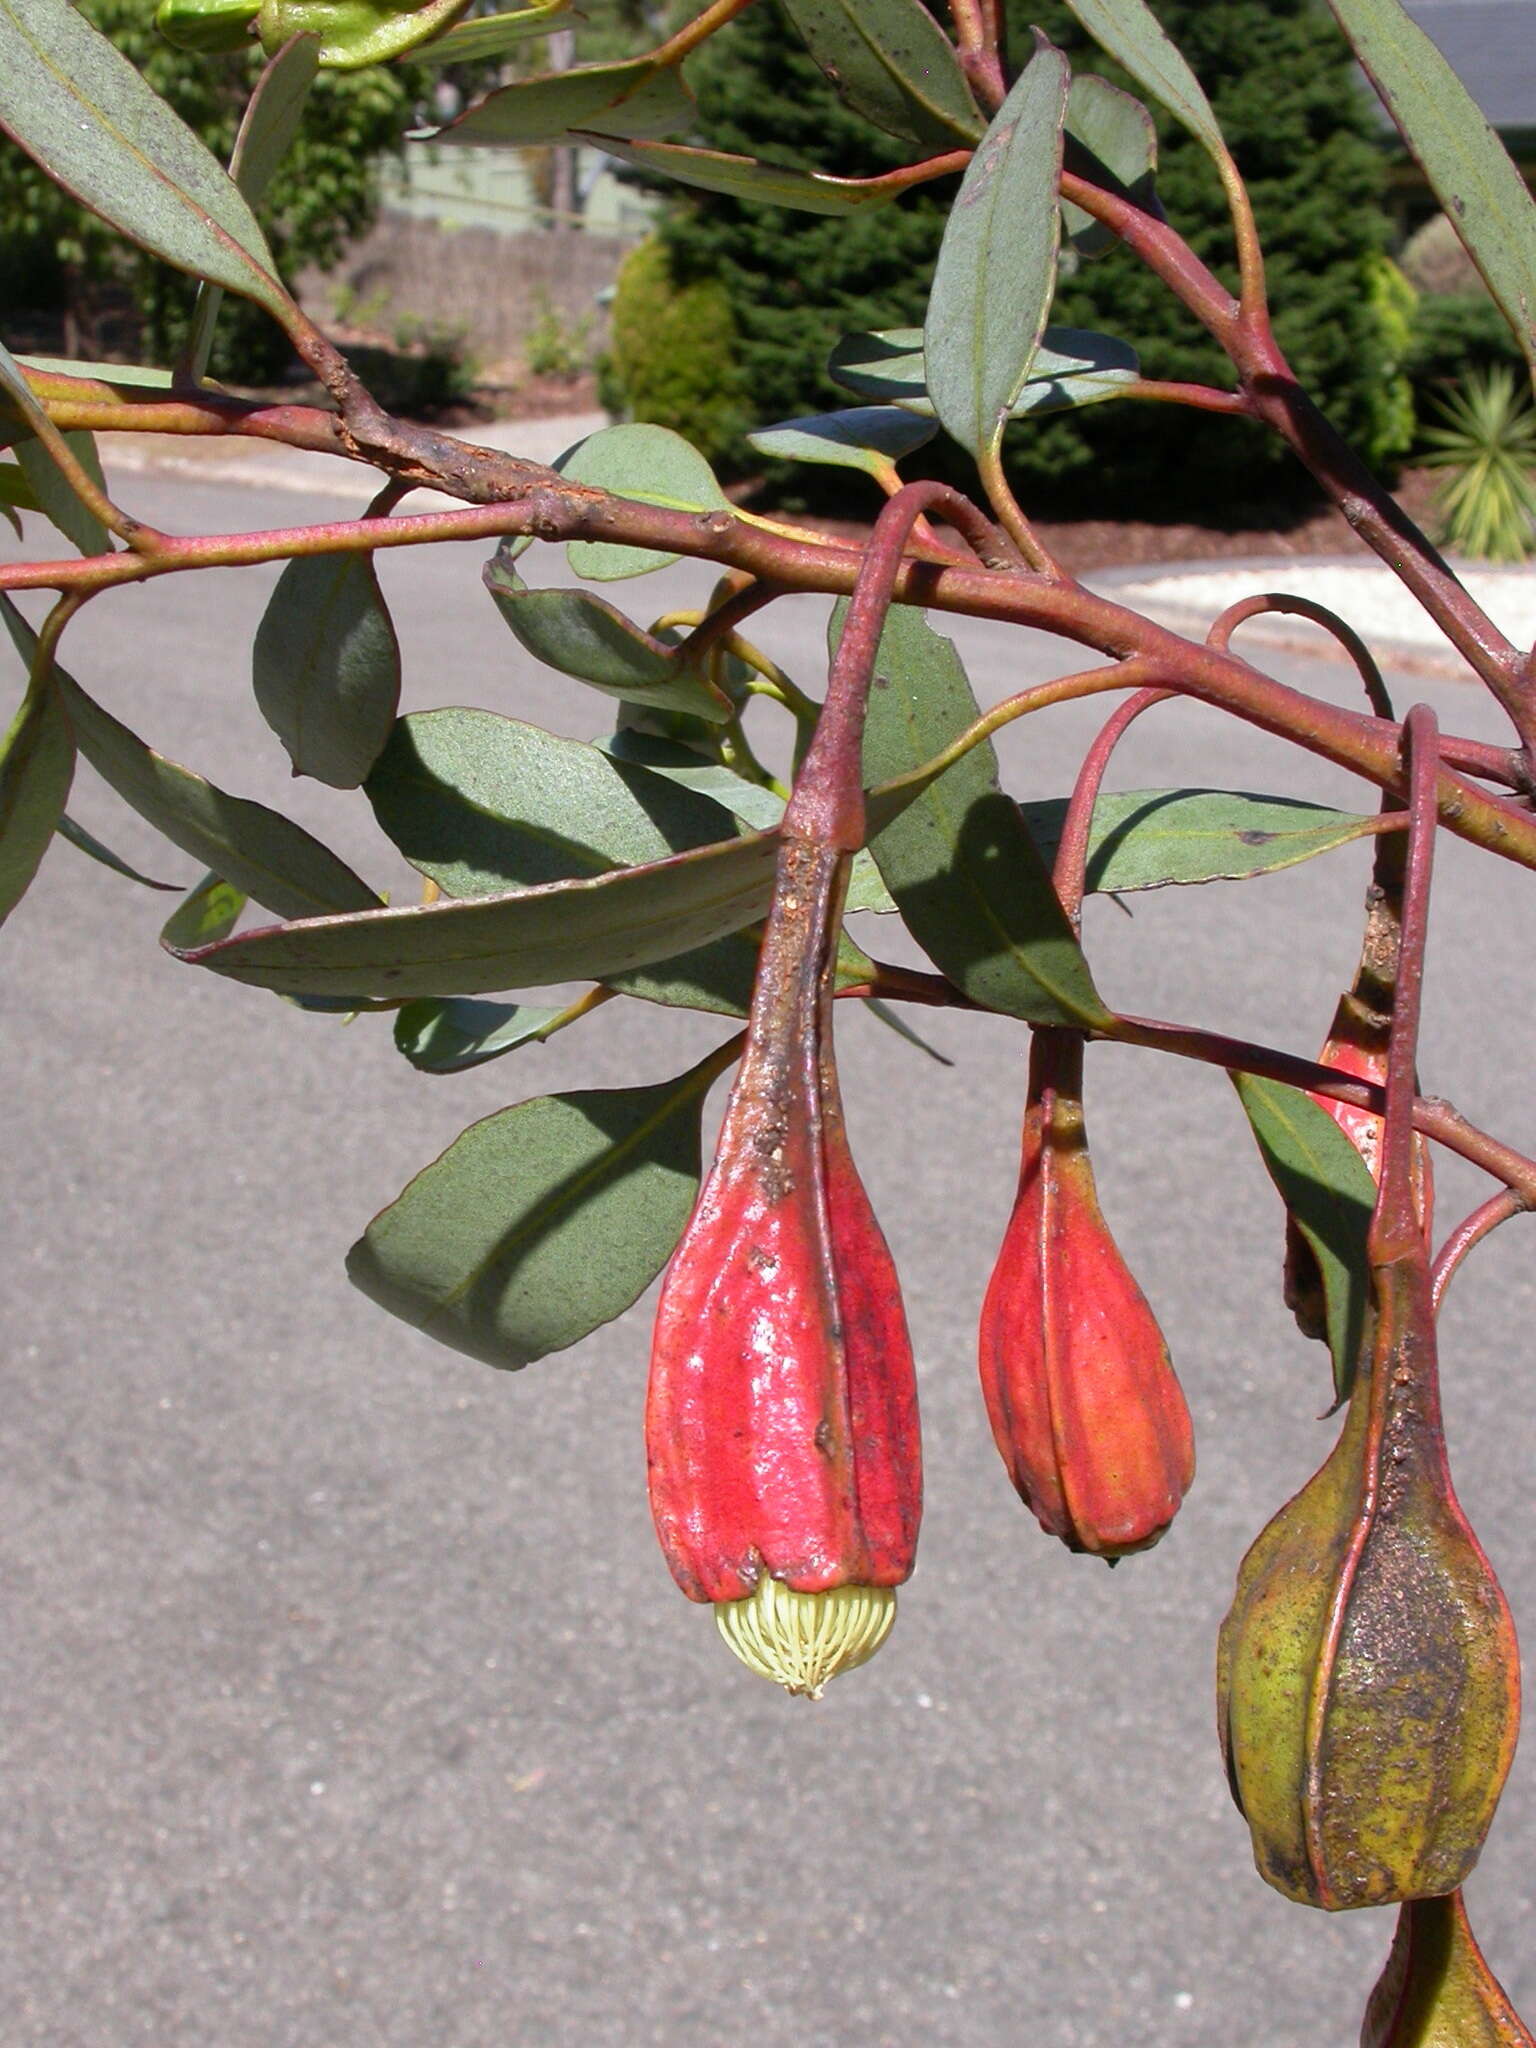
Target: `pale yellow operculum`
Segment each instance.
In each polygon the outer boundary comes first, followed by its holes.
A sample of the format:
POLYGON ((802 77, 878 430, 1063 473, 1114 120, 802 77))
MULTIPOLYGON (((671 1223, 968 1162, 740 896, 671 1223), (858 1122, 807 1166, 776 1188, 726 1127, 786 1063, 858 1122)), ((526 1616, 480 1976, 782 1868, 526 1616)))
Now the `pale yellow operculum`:
POLYGON ((818 1698, 828 1680, 867 1661, 883 1644, 895 1620, 896 1600, 894 1588, 849 1585, 822 1592, 800 1592, 765 1574, 750 1595, 737 1601, 716 1603, 715 1614, 721 1635, 734 1654, 753 1671, 785 1687, 792 1694, 818 1698))

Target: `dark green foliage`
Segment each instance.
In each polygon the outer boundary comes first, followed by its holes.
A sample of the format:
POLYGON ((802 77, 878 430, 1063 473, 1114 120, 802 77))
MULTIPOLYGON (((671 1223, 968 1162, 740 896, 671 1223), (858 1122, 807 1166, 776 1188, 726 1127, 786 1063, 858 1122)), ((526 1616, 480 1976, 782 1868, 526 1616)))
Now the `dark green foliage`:
MULTIPOLYGON (((185 336, 195 285, 184 275, 127 245, 66 196, 15 146, 0 136, 0 300, 12 307, 68 315, 71 349, 91 356, 110 348, 167 363, 185 336)), ((371 221, 377 202, 377 162, 385 152, 398 151, 411 103, 410 73, 399 66, 320 76, 306 106, 298 139, 273 181, 260 213, 272 247, 286 276, 310 264, 327 265, 371 221)), ((207 57, 176 50, 154 30, 152 0, 80 0, 81 11, 114 42, 222 161, 227 161, 260 60, 259 53, 207 57)), ((278 377, 293 358, 286 339, 272 321, 251 304, 230 300, 221 312, 212 370, 250 384, 278 377)))
MULTIPOLYGON (((1389 463, 1405 448, 1406 411, 1376 273, 1387 236, 1378 203, 1384 164, 1342 40, 1324 8, 1307 0, 1160 0, 1158 14, 1204 83, 1251 188, 1266 251, 1278 334, 1296 369, 1342 431, 1374 462, 1389 463)), ((675 201, 661 230, 678 278, 718 277, 729 295, 739 333, 737 360, 763 422, 846 402, 824 376, 825 354, 842 331, 920 322, 952 183, 946 181, 890 207, 843 219, 821 219, 700 194, 675 201)), ((1108 509, 1153 516, 1224 503, 1238 520, 1297 486, 1295 465, 1260 430, 1176 408, 1141 406, 1128 434, 1125 406, 1103 407, 1014 427, 1008 437, 1009 468, 1028 505, 1044 513, 1108 509)), ((874 172, 904 160, 902 148, 848 116, 771 3, 765 0, 703 51, 690 73, 699 95, 704 138, 714 147, 845 172, 874 172)), ((1118 248, 1063 282, 1051 318, 1066 325, 1106 330, 1136 343, 1148 376, 1228 383, 1224 358, 1157 281, 1118 248)), ((1170 217, 1202 256, 1231 278, 1230 233, 1216 176, 1197 141, 1162 121, 1161 194, 1170 217)), ((1016 49, 1027 49, 1027 13, 1071 53, 1075 65, 1114 76, 1055 0, 1033 9, 1014 8, 1016 49)))
POLYGON ((630 254, 619 273, 612 311, 610 345, 600 368, 601 395, 611 410, 682 433, 712 462, 728 453, 751 422, 744 402, 735 325, 729 294, 720 282, 705 278, 680 287, 672 279, 666 248, 653 236, 630 254))
POLYGON ((1505 319, 1483 292, 1421 295, 1415 308, 1406 366, 1411 377, 1419 419, 1433 416, 1433 400, 1444 397, 1449 386, 1462 380, 1469 372, 1485 371, 1501 363, 1520 369, 1525 361, 1505 319))

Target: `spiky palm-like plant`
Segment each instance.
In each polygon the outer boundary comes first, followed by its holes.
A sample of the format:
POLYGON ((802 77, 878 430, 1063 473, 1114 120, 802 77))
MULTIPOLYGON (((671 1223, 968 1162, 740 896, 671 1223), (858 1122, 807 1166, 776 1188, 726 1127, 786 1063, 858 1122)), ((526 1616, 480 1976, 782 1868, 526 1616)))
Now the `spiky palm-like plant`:
POLYGON ((1449 471, 1436 493, 1443 522, 1443 539, 1458 551, 1494 562, 1519 562, 1536 550, 1536 410, 1507 367, 1496 365, 1468 376, 1463 385, 1439 403, 1445 424, 1426 430, 1427 464, 1449 471))

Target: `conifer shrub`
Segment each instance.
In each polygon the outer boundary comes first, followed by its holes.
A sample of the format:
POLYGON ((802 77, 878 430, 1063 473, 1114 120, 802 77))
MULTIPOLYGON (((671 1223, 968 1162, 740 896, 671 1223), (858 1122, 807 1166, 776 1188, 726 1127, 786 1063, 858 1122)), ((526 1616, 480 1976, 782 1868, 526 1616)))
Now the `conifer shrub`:
POLYGON ((620 269, 614 296, 610 342, 600 368, 600 394, 613 413, 668 427, 682 434, 711 459, 723 459, 732 451, 747 423, 736 328, 730 294, 722 282, 705 278, 679 285, 674 278, 665 242, 654 235, 631 252, 620 269))

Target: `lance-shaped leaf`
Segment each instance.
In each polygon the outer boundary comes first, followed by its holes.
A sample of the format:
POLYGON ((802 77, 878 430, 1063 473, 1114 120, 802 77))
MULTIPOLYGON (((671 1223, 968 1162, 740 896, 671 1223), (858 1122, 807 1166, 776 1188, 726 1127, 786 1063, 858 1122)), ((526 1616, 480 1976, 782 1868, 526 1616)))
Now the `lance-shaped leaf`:
POLYGON ((289 754, 295 773, 309 775, 336 788, 354 788, 362 782, 390 736, 400 693, 401 665, 398 641, 380 589, 371 554, 340 553, 295 558, 285 566, 258 628, 253 649, 253 679, 257 705, 289 754))
POLYGON ((395 1046, 412 1065, 422 1072, 445 1073, 464 1071, 504 1055, 522 1045, 542 1038, 568 1012, 563 1008, 501 1003, 469 998, 424 999, 406 1004, 397 1014, 394 1030, 395 1046))
MULTIPOLYGON (((129 805, 183 850, 281 916, 305 916, 320 911, 376 907, 380 899, 338 858, 298 825, 256 802, 231 796, 191 771, 157 753, 91 699, 65 671, 55 666, 54 678, 83 755, 129 805)), ((30 664, 37 641, 31 628, 8 598, 0 593, 0 615, 22 657, 30 664)))
MULTIPOLYGON (((1173 885, 1244 879, 1295 865, 1374 832, 1378 816, 1341 811, 1292 798, 1207 789, 1174 789, 1105 793, 1095 803, 1086 867, 1086 886, 1090 892, 1122 893, 1173 885)), ((1053 862, 1069 804, 1065 798, 1023 804, 1024 821, 1047 863, 1053 862)))
POLYGON ((66 0, 0 0, 0 124, 57 182, 124 234, 177 267, 254 300, 284 322, 293 312, 260 229, 244 198, 211 153, 120 53, 66 0))
POLYGON ((788 420, 747 435, 748 444, 764 454, 775 458, 859 469, 878 477, 889 475, 892 464, 929 442, 937 429, 932 421, 896 406, 873 406, 788 420))
MULTIPOLYGON (((1080 73, 1073 78, 1068 99, 1064 153, 1066 168, 1161 218, 1161 207, 1156 197, 1154 177, 1157 160, 1157 133, 1152 116, 1141 102, 1093 73, 1080 73)), ((1062 206, 1064 232, 1081 255, 1092 256, 1113 246, 1117 237, 1084 210, 1065 200, 1062 206)))
MULTIPOLYGON (((604 874, 663 860, 673 853, 730 838, 734 819, 709 797, 583 744, 487 711, 449 710, 403 718, 367 786, 380 825, 415 868, 457 898, 604 874)), ((734 936, 664 963, 601 978, 651 1000, 736 1014, 749 1002, 756 946, 734 936)))
POLYGON ((160 936, 162 945, 173 951, 216 943, 232 931, 246 905, 247 898, 243 892, 217 874, 208 872, 186 895, 163 927, 160 936))
MULTIPOLYGON (((698 513, 731 509, 706 459, 681 436, 666 428, 648 424, 627 424, 604 429, 582 441, 555 465, 567 478, 646 503, 698 513)), ((587 580, 619 580, 663 567, 679 559, 675 554, 613 543, 571 542, 566 551, 573 572, 587 580)))
MULTIPOLYGON (((96 555, 109 552, 114 544, 100 519, 78 497, 44 443, 32 436, 19 437, 15 445, 16 458, 30 485, 36 506, 82 555, 96 555)), ((63 438, 89 477, 104 490, 104 481, 94 438, 88 431, 67 431, 63 438)))
MULTIPOLYGON (((1000 790, 994 749, 985 741, 954 763, 873 838, 870 849, 908 928, 936 965, 978 1004, 1038 1023, 1098 1025, 1108 1016, 1043 864, 1014 803, 1000 790)), ((954 644, 931 629, 919 611, 897 606, 889 614, 877 656, 864 742, 865 781, 883 783, 934 758, 980 715, 954 644)), ((845 607, 835 610, 831 630, 835 649, 845 607)))
POLYGON ((701 948, 762 918, 771 894, 776 842, 772 835, 758 835, 685 853, 655 864, 509 893, 338 917, 313 918, 247 933, 218 946, 180 955, 241 982, 287 993, 405 1000, 422 996, 493 993, 573 981, 602 980, 701 948))
POLYGON ((59 836, 99 864, 124 877, 152 890, 163 892, 178 892, 184 884, 158 881, 137 870, 69 816, 65 814, 60 816, 57 828, 59 836))
POLYGON ((701 1169, 701 1120, 705 1095, 721 1064, 713 1053, 681 1077, 648 1087, 585 1091, 535 1098, 475 1123, 378 1215, 347 1257, 348 1276, 370 1299, 430 1337, 494 1366, 515 1369, 575 1343, 628 1308, 667 1262, 696 1199, 701 1169))
POLYGON ((1280 1083, 1235 1072, 1232 1078, 1267 1168, 1287 1208, 1317 1258, 1325 1295, 1327 1335, 1337 1399, 1348 1396, 1364 1340, 1370 1299, 1370 1278, 1365 1239, 1378 1192, 1367 1165, 1335 1120, 1305 1093, 1280 1083))
POLYGON ((948 149, 978 140, 985 126, 953 47, 921 0, 784 0, 784 8, 815 60, 849 107, 888 133, 925 147, 948 149))
POLYGON ((779 205, 814 214, 836 216, 891 203, 901 195, 897 187, 779 165, 744 156, 675 144, 626 140, 611 136, 574 131, 574 137, 640 168, 696 188, 724 193, 753 203, 779 205))
POLYGON ((71 727, 49 670, 32 675, 20 706, 0 746, 0 923, 27 891, 61 817, 73 774, 75 747, 71 727))
POLYGON ((717 724, 730 718, 733 707, 698 676, 682 668, 678 650, 642 630, 609 603, 582 589, 530 589, 500 552, 483 570, 483 579, 504 620, 525 649, 547 665, 621 699, 691 714, 717 724))
MULTIPOLYGON (((243 113, 230 162, 230 172, 238 189, 255 209, 298 131, 305 103, 319 67, 321 47, 316 35, 298 34, 281 49, 263 71, 243 113)), ((205 374, 223 294, 220 286, 205 282, 199 289, 186 351, 188 376, 198 382, 205 374)))
POLYGON ((1205 94, 1189 65, 1143 0, 1067 0, 1067 5, 1093 39, 1219 159, 1227 154, 1221 131, 1205 94))
MULTIPOLYGON (((1026 378, 1012 406, 1011 418, 1110 400, 1139 375, 1137 351, 1120 339, 1090 331, 1047 325, 1026 378)), ((929 391, 922 329, 903 328, 844 336, 828 360, 832 378, 859 395, 884 399, 895 407, 926 417, 935 411, 929 391)))
POLYGON ((551 26, 567 9, 570 0, 551 0, 547 3, 462 21, 413 51, 413 62, 420 64, 478 63, 497 56, 524 40, 549 33, 551 26))
POLYGON ((1057 201, 1070 70, 1064 56, 1040 38, 1034 55, 996 115, 969 166, 945 228, 924 326, 927 385, 938 417, 948 432, 979 460, 994 448, 1029 375, 1054 290, 1061 221, 1057 201))
POLYGON ((652 138, 692 127, 697 107, 676 66, 656 67, 648 58, 573 68, 564 72, 519 80, 491 94, 428 138, 437 143, 520 147, 566 140, 574 130, 589 130, 624 138, 652 138))
POLYGON ((1525 180, 1475 101, 1427 34, 1395 0, 1329 0, 1363 66, 1404 137, 1536 374, 1536 205, 1525 180))
MULTIPOLYGON (((0 501, 9 511, 13 508, 36 511, 41 509, 37 496, 25 471, 19 463, 0 463, 0 501)), ((16 530, 20 532, 20 522, 12 520, 16 530)))

